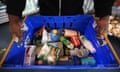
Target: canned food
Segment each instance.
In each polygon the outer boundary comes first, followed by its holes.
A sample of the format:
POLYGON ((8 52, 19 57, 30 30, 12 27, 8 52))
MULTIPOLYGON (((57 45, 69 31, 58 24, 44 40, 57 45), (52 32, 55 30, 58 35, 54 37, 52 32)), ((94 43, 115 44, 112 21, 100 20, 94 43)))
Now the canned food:
POLYGON ((64 32, 64 36, 67 37, 77 36, 78 34, 78 32, 77 31, 65 29, 64 32))
POLYGON ((79 36, 72 36, 71 39, 72 44, 76 47, 80 46, 80 41, 78 37, 79 36))
POLYGON ((60 39, 61 42, 67 47, 71 49, 75 48, 74 47, 72 43, 63 36, 61 36, 60 39))
POLYGON ((55 47, 63 48, 63 46, 62 42, 49 42, 47 43, 55 47))
POLYGON ((94 57, 90 56, 92 57, 85 57, 81 58, 81 64, 84 65, 96 65, 96 59, 95 61, 94 57))
MULTIPOLYGON (((55 48, 56 55, 60 56, 64 56, 63 55, 64 51, 63 53, 63 48, 59 48, 57 45, 56 47, 52 45, 58 44, 57 43, 59 42, 55 43, 48 43, 48 46, 53 49, 54 48, 55 48)), ((61 47, 62 47, 62 46, 61 45, 61 47)))
POLYGON ((76 51, 77 55, 77 56, 81 58, 82 57, 86 57, 90 54, 89 53, 88 49, 86 49, 82 47, 80 49, 76 51))
POLYGON ((77 54, 78 48, 75 48, 71 50, 71 49, 66 48, 66 52, 65 50, 67 56, 77 56, 77 54))
POLYGON ((70 50, 71 49, 67 48, 65 50, 65 55, 70 56, 70 50))
POLYGON ((56 48, 56 56, 60 56, 61 52, 61 49, 60 48, 56 48))

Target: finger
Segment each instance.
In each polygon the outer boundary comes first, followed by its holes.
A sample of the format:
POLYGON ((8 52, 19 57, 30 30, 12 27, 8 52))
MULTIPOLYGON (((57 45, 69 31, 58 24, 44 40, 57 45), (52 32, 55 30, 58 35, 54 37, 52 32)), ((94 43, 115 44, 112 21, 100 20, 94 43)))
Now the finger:
POLYGON ((24 32, 25 31, 22 31, 20 30, 18 35, 20 40, 22 40, 24 32))

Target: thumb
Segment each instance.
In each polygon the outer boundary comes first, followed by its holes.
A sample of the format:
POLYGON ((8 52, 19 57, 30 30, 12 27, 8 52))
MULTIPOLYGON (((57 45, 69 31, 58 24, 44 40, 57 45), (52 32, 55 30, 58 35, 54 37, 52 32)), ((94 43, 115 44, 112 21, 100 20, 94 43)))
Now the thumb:
POLYGON ((18 36, 19 40, 22 40, 23 39, 24 31, 21 31, 20 29, 18 36))

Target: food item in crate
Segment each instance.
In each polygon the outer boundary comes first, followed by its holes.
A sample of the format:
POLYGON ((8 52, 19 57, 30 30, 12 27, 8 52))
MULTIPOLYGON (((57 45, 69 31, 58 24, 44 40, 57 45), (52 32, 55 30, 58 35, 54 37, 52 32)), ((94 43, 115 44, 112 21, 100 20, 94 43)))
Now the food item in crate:
POLYGON ((52 42, 56 42, 59 41, 59 36, 53 33, 49 33, 49 39, 48 40, 52 42))
POLYGON ((65 52, 66 56, 77 56, 78 50, 80 49, 76 48, 72 49, 66 48, 65 52))
POLYGON ((43 32, 45 28, 45 26, 43 26, 36 32, 35 33, 33 39, 33 44, 36 45, 37 45, 41 44, 42 36, 43 32))
POLYGON ((36 52, 35 50, 37 57, 39 53, 44 44, 40 44, 36 46, 36 52))
POLYGON ((81 58, 81 64, 84 65, 96 65, 96 61, 94 57, 90 56, 89 57, 85 57, 81 58))
POLYGON ((63 56, 59 58, 59 61, 68 61, 69 60, 69 56, 63 56))
POLYGON ((56 48, 52 48, 49 54, 47 55, 47 59, 48 63, 52 64, 50 63, 55 64, 56 64, 56 60, 55 62, 56 56, 56 48))
POLYGON ((65 49, 65 54, 66 56, 70 56, 70 50, 72 49, 66 48, 65 49))
POLYGON ((61 35, 60 40, 67 48, 73 49, 74 47, 72 43, 67 39, 63 36, 62 37, 61 35))
MULTIPOLYGON (((37 52, 38 54, 37 53, 37 58, 43 61, 43 62, 47 62, 49 64, 56 64, 56 61, 60 60, 59 59, 59 57, 61 53, 61 48, 55 47, 52 45, 48 43, 47 43, 43 45, 43 47, 40 46, 39 50, 38 48, 39 52, 37 52)), ((39 64, 40 64, 40 63, 39 62, 39 64)))
POLYGON ((88 56, 89 54, 89 53, 88 49, 82 47, 79 49, 80 48, 76 48, 72 49, 72 50, 67 48, 66 51, 65 51, 67 56, 78 56, 79 58, 88 56))
POLYGON ((80 49, 77 48, 72 49, 74 50, 70 50, 70 55, 73 56, 77 56, 77 51, 80 49))
POLYGON ((38 45, 42 43, 41 42, 42 36, 36 36, 38 37, 34 37, 33 42, 34 45, 38 45))
POLYGON ((85 48, 89 50, 91 53, 95 53, 96 51, 96 50, 93 46, 92 44, 85 36, 81 35, 80 38, 80 40, 85 48))
POLYGON ((44 59, 44 57, 46 57, 49 53, 51 49, 51 48, 48 47, 47 43, 45 43, 41 49, 37 56, 38 59, 44 59))
POLYGON ((63 48, 63 46, 62 42, 49 42, 47 43, 55 47, 63 48))
POLYGON ((43 64, 43 60, 38 60, 37 63, 39 65, 43 64))
POLYGON ((67 56, 75 56, 76 54, 76 49, 77 48, 73 49, 66 48, 65 53, 67 56))
POLYGON ((64 36, 67 37, 77 36, 78 34, 78 32, 73 30, 65 29, 64 32, 64 36))
POLYGON ((77 56, 81 58, 82 57, 86 57, 90 54, 89 53, 88 49, 87 49, 82 46, 80 46, 82 47, 75 52, 77 52, 77 56))
POLYGON ((76 56, 69 56, 69 61, 68 61, 70 65, 80 65, 81 63, 80 58, 76 56))
POLYGON ((53 33, 59 36, 60 36, 68 37, 77 36, 79 32, 75 31, 76 30, 64 29, 60 29, 56 30, 58 29, 53 29, 52 32, 53 33))
POLYGON ((60 48, 61 49, 60 56, 63 56, 64 54, 63 46, 62 42, 50 42, 47 44, 49 44, 55 47, 56 48, 60 48))
POLYGON ((25 48, 25 52, 24 61, 24 65, 31 65, 35 64, 35 52, 36 46, 34 45, 26 45, 25 48))
POLYGON ((48 42, 48 33, 46 29, 44 28, 43 30, 41 43, 43 43, 43 44, 48 42))
POLYGON ((80 41, 78 37, 79 36, 74 36, 70 37, 70 39, 72 43, 75 47, 79 47, 80 45, 80 41))
POLYGON ((47 56, 47 62, 50 64, 57 64, 55 63, 59 60, 61 49, 59 48, 52 48, 50 52, 47 56))

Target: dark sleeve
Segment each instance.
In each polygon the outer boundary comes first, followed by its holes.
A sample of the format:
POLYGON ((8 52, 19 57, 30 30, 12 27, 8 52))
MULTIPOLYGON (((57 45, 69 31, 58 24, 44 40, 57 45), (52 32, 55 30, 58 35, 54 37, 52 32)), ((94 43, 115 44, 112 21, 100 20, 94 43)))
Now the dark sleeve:
POLYGON ((94 0, 94 2, 95 14, 97 17, 101 17, 109 15, 111 15, 112 7, 115 0, 94 0))
POLYGON ((10 14, 15 15, 21 17, 22 16, 22 12, 24 9, 26 0, 6 0, 7 9, 7 13, 10 14))

